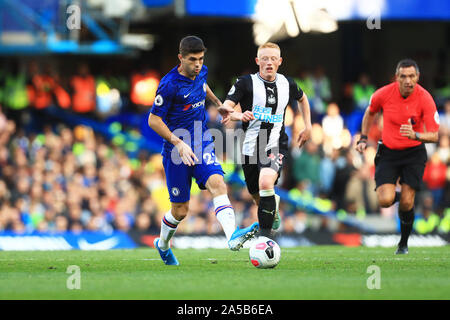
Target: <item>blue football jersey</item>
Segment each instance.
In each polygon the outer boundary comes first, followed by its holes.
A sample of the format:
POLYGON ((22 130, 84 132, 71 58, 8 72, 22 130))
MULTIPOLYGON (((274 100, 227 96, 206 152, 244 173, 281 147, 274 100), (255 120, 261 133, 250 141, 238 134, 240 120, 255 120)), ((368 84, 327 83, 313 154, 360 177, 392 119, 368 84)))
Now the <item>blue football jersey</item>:
MULTIPOLYGON (((151 113, 161 117, 171 132, 189 144, 188 138, 192 149, 197 155, 197 150, 201 150, 213 141, 212 137, 207 130, 207 115, 205 107, 206 93, 208 70, 206 66, 203 66, 198 76, 192 80, 180 74, 177 66, 164 76, 160 82, 152 108, 151 113)), ((164 141, 162 152, 163 156, 169 156, 174 146, 169 141, 164 141)))

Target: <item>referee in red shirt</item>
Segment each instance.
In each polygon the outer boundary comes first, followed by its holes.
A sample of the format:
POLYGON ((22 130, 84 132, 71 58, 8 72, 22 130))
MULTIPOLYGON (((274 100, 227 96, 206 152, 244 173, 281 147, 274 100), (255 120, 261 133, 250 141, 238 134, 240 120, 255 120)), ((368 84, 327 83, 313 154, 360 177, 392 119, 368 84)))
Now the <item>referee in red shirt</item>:
POLYGON ((439 118, 433 98, 418 82, 420 73, 416 62, 408 58, 399 62, 396 69, 396 81, 379 89, 372 95, 369 106, 366 110, 362 121, 361 136, 355 149, 362 153, 367 146, 367 134, 377 112, 383 112, 383 122, 382 139, 378 144, 378 148, 375 158, 376 172, 375 170, 376 191, 380 207, 389 207, 399 200, 399 216, 401 223, 401 237, 396 254, 408 254, 407 242, 413 226, 415 194, 420 188, 427 159, 427 155, 424 143, 434 143, 438 141, 439 118), (399 177, 401 186, 401 193, 396 193, 396 184, 399 177))

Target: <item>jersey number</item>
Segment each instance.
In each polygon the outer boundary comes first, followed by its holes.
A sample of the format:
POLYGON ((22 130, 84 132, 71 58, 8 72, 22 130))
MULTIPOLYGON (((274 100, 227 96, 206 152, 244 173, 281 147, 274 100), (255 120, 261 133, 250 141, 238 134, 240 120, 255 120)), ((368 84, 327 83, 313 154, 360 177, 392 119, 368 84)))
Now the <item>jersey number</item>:
POLYGON ((207 165, 215 164, 216 165, 220 165, 220 163, 218 162, 214 152, 210 152, 212 153, 204 153, 203 155, 203 159, 207 165))

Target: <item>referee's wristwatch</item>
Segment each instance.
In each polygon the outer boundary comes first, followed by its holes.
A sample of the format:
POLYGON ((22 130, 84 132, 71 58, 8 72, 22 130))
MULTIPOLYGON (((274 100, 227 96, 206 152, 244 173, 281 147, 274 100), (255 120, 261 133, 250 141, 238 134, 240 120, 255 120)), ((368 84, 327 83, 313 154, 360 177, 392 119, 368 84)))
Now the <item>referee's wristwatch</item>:
POLYGON ((415 132, 415 140, 419 141, 420 139, 420 133, 419 132, 415 132))
POLYGON ((363 143, 363 142, 367 144, 368 137, 366 136, 368 135, 363 135, 361 134, 359 141, 358 140, 357 144, 363 143))

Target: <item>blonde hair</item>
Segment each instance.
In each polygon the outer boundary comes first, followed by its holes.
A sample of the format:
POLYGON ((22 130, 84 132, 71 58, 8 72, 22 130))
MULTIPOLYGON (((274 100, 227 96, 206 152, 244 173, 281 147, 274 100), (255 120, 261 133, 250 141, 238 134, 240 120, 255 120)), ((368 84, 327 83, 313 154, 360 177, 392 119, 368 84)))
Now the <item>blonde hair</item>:
POLYGON ((279 46, 275 43, 269 42, 267 42, 259 46, 257 52, 257 56, 259 56, 259 51, 264 48, 270 48, 277 49, 280 53, 281 56, 281 50, 279 46))

